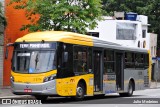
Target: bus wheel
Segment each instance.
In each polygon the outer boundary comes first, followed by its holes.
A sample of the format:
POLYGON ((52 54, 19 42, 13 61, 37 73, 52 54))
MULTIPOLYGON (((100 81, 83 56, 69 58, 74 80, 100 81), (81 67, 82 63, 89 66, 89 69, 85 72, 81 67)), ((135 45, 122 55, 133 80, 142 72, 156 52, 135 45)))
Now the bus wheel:
POLYGON ((128 97, 133 95, 133 84, 131 80, 129 83, 128 90, 128 92, 126 93, 120 93, 118 94, 122 97, 128 97))
POLYGON ((127 96, 132 96, 133 94, 133 84, 131 80, 129 83, 127 96))
POLYGON ((37 100, 46 101, 48 97, 49 96, 39 95, 35 95, 35 97, 37 100))
POLYGON ((81 83, 79 83, 76 90, 76 100, 83 100, 85 91, 84 85, 81 83))

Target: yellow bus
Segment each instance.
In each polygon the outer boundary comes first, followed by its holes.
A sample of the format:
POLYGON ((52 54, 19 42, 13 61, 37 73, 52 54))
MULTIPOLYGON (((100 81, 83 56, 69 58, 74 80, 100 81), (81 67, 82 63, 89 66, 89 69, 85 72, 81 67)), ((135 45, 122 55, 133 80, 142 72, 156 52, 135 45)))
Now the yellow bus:
POLYGON ((13 93, 17 95, 32 95, 41 100, 46 100, 50 96, 67 96, 74 97, 77 99, 82 99, 86 96, 93 96, 99 94, 105 95, 112 93, 118 93, 122 96, 131 96, 135 90, 140 90, 144 89, 149 86, 148 75, 149 60, 149 56, 148 51, 144 49, 132 48, 123 46, 110 42, 102 40, 98 38, 86 35, 71 32, 59 31, 46 31, 44 32, 37 32, 28 34, 16 40, 12 46, 14 46, 14 50, 12 60, 11 83, 11 88, 13 93))

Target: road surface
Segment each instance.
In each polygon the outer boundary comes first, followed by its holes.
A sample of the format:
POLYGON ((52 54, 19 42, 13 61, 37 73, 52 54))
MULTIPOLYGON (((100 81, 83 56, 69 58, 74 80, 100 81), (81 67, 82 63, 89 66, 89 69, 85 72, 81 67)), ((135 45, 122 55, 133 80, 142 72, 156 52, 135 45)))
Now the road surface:
MULTIPOLYGON (((48 107, 63 107, 61 106, 68 107, 82 107, 80 106, 87 107, 122 107, 156 107, 160 107, 160 88, 156 88, 154 89, 148 89, 139 91, 135 91, 132 97, 121 97, 117 94, 113 94, 104 96, 101 96, 87 97, 82 101, 76 101, 70 98, 62 97, 49 97, 46 102, 42 102, 43 105, 31 105, 29 106, 32 107, 39 107, 43 106, 48 107), (46 103, 47 105, 47 106, 45 105, 46 103)), ((24 100, 37 100, 33 97, 23 97, 19 98, 12 98, 12 100, 24 100)), ((12 105, 7 105, 7 107, 28 107, 29 105, 25 105, 19 104, 15 106, 14 104, 12 105)), ((5 106, 6 107, 6 105, 0 105, 1 107, 5 106)), ((2 103, 2 99, 0 99, 0 103, 2 103)), ((10 98, 5 98, 8 99, 10 98)))

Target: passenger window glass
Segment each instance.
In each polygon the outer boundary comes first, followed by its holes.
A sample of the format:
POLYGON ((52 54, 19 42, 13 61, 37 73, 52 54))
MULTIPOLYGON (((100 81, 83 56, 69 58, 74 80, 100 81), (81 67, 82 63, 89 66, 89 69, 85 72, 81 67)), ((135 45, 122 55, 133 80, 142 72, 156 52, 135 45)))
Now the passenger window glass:
POLYGON ((58 68, 57 77, 60 78, 70 77, 75 75, 73 71, 73 45, 64 43, 60 43, 59 45, 60 45, 58 49, 58 56, 57 54, 58 58, 58 68))
POLYGON ((135 58, 135 67, 138 68, 144 68, 144 58, 143 54, 139 53, 136 53, 135 58))
POLYGON ((74 49, 74 72, 78 73, 79 74, 87 73, 88 72, 87 67, 87 62, 88 64, 87 59, 87 49, 88 48, 84 47, 75 46, 74 49))
POLYGON ((104 53, 104 61, 114 61, 114 55, 113 51, 107 50, 105 50, 104 53))
POLYGON ((125 68, 134 68, 135 66, 135 65, 134 62, 135 64, 134 59, 134 53, 128 52, 126 52, 125 55, 125 68))
POLYGON ((114 57, 114 51, 110 50, 105 50, 104 53, 104 74, 107 73, 111 73, 115 72, 114 69, 115 64, 114 57))
POLYGON ((143 63, 143 55, 141 54, 136 54, 136 62, 141 63, 143 63))

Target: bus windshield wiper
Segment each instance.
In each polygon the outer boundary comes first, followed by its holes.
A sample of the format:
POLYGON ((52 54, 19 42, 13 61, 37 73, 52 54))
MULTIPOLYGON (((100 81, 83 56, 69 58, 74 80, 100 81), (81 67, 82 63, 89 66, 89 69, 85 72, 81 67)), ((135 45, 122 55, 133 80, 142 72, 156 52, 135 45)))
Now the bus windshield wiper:
POLYGON ((38 52, 35 59, 35 70, 37 67, 37 65, 39 61, 38 56, 38 52))

